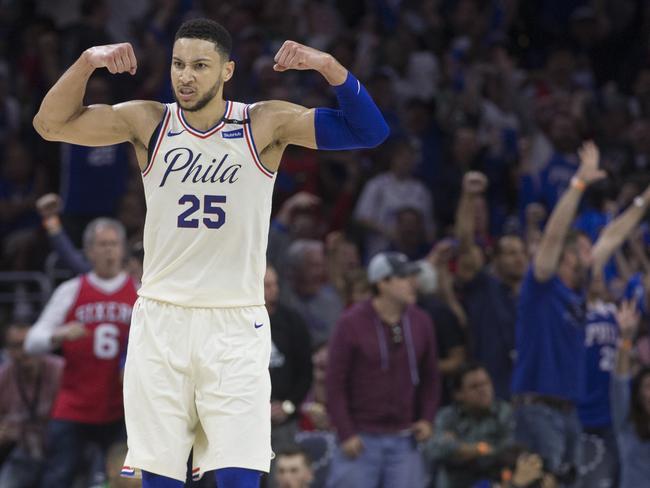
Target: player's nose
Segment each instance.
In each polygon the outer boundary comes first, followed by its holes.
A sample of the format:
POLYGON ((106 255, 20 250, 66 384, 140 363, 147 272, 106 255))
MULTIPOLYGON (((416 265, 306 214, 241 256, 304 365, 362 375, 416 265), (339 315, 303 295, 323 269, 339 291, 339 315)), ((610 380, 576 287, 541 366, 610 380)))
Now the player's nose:
POLYGON ((183 84, 185 84, 193 80, 193 72, 190 67, 186 67, 180 72, 179 77, 179 81, 183 84))

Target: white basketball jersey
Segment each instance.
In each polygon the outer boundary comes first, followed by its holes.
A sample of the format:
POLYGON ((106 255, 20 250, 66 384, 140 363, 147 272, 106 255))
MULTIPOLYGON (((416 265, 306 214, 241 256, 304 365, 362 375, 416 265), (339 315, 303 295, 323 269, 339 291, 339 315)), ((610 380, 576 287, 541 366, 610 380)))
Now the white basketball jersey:
POLYGON ((204 132, 192 128, 183 117, 183 112, 177 104, 168 104, 157 134, 149 162, 143 173, 147 213, 144 232, 144 271, 139 296, 189 307, 238 307, 264 304, 263 280, 266 264, 266 251, 275 174, 262 166, 253 141, 247 105, 228 101, 223 119, 213 128, 204 132))

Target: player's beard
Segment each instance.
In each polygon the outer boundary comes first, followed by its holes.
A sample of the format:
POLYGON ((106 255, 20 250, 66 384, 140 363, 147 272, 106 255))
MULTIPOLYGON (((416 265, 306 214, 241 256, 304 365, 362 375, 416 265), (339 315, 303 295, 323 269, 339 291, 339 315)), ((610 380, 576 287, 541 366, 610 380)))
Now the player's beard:
POLYGON ((201 110, 215 98, 219 90, 221 83, 221 78, 219 78, 214 85, 210 88, 206 94, 191 106, 186 106, 179 100, 174 90, 174 97, 177 103, 184 111, 191 112, 195 112, 201 110))

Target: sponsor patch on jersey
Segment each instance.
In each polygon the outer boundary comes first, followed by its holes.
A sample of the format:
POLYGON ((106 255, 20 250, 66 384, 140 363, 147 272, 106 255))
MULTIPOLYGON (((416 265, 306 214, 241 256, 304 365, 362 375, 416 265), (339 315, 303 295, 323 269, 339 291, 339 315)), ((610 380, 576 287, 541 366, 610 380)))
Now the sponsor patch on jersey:
POLYGON ((226 139, 243 138, 243 129, 236 129, 238 130, 227 131, 223 131, 222 133, 222 137, 226 139))

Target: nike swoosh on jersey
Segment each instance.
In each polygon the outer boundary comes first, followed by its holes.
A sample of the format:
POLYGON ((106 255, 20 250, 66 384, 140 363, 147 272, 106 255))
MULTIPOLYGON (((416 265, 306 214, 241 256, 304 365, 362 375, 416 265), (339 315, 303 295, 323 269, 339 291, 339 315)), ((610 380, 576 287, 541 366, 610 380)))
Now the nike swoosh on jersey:
POLYGON ((259 323, 255 322, 254 325, 254 326, 256 329, 260 328, 264 325, 263 323, 259 323))
POLYGON ((185 132, 185 129, 182 130, 178 132, 172 132, 172 130, 169 130, 167 134, 168 137, 172 137, 177 136, 185 132))

